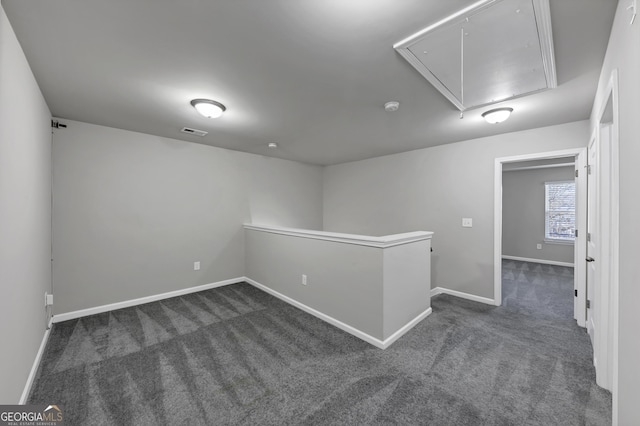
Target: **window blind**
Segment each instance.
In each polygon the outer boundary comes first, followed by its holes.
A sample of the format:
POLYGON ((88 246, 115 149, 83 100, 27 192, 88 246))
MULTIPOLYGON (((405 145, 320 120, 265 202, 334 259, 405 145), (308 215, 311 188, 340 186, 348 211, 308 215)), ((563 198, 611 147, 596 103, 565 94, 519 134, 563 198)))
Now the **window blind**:
POLYGON ((560 182, 549 182, 545 183, 545 239, 550 240, 573 242, 575 239, 575 182, 571 181, 564 181, 560 182))

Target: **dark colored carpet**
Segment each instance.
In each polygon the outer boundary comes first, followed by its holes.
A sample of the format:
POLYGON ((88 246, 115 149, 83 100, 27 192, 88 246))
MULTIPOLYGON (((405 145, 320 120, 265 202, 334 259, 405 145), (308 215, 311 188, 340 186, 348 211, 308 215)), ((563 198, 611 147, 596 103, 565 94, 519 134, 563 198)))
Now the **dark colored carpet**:
POLYGON ((502 278, 503 282, 503 305, 512 311, 539 318, 566 320, 572 320, 574 316, 573 312, 574 290, 574 277, 573 268, 518 261, 503 260, 502 278))
POLYGON ((610 394, 596 386, 588 334, 574 324, 565 306, 559 307, 571 270, 516 262, 505 262, 505 305, 498 308, 444 295, 432 299, 433 314, 385 351, 377 349, 247 284, 239 284, 172 299, 55 324, 29 402, 60 405, 67 424, 168 425, 404 424, 462 425, 609 425, 611 413, 610 394))

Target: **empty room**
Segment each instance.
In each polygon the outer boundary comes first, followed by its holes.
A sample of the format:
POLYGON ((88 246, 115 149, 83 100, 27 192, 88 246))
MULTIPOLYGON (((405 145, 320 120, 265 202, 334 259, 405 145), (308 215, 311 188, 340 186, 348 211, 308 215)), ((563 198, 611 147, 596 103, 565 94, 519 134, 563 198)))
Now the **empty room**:
POLYGON ((640 344, 634 324, 640 293, 639 250, 640 183, 640 23, 637 0, 281 0, 141 1, 0 0, 0 314, 0 424, 272 425, 293 424, 572 425, 640 425, 640 344))

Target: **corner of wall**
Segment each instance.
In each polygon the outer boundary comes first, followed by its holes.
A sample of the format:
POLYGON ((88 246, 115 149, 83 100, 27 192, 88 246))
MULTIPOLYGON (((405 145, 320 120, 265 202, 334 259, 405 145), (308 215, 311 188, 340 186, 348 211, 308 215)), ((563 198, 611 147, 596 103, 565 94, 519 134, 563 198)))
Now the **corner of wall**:
POLYGON ((0 402, 14 404, 19 401, 31 372, 46 329, 47 321, 43 298, 45 291, 51 291, 51 136, 50 119, 51 115, 2 5, 0 5, 0 95, 0 202, 3 212, 0 230, 0 282, 7 286, 5 296, 0 299, 0 341, 6 343, 5 348, 0 354, 0 375, 2 382, 0 389, 0 402))

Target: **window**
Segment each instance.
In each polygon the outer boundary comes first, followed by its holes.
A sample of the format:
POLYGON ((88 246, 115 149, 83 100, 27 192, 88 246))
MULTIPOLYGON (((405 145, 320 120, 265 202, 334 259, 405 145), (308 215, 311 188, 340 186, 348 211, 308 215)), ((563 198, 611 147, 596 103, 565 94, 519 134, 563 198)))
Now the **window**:
POLYGON ((569 243, 573 243, 575 239, 575 181, 561 181, 559 182, 549 182, 545 183, 545 241, 552 242, 569 243))

